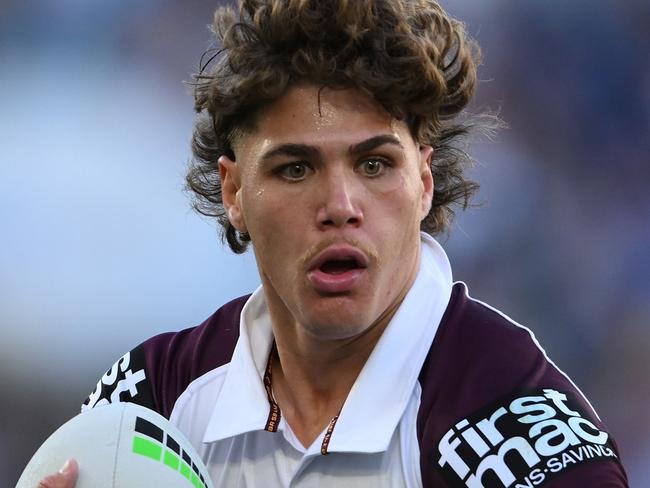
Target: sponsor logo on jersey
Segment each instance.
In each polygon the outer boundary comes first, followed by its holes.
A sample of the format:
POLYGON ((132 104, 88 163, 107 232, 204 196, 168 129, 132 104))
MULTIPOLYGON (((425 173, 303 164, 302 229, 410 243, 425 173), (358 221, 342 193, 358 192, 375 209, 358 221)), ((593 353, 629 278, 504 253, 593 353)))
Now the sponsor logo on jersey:
POLYGON ((501 487, 528 488, 540 486, 565 470, 585 462, 606 458, 616 458, 607 433, 599 429, 584 412, 573 396, 551 389, 545 389, 512 396, 459 421, 443 435, 438 444, 435 462, 452 486, 473 488, 488 487, 501 487))
POLYGON ((128 352, 113 365, 110 370, 106 372, 98 382, 95 389, 81 407, 82 412, 90 409, 99 406, 122 401, 132 401, 139 392, 138 388, 146 379, 145 369, 134 364, 138 361, 132 361, 132 352, 137 356, 139 350, 137 349, 131 352, 128 352))

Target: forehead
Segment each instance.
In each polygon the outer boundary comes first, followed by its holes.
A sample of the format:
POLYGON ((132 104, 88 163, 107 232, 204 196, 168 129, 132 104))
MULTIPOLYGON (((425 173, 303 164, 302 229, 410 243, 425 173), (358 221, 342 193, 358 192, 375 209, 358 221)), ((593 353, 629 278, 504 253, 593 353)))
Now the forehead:
POLYGON ((292 143, 307 144, 324 149, 351 145, 379 134, 391 134, 404 144, 411 139, 407 124, 391 116, 380 104, 356 89, 336 89, 322 88, 312 85, 300 85, 289 88, 283 96, 261 109, 255 119, 254 127, 242 135, 242 147, 247 154, 252 150, 260 150, 270 145, 281 143, 292 143))

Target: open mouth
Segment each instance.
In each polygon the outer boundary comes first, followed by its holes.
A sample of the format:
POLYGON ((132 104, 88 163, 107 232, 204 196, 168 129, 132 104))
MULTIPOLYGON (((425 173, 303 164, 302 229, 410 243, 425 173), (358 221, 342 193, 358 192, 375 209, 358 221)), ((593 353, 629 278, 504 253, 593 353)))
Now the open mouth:
POLYGON ((360 283, 369 264, 368 256, 360 250, 348 245, 334 245, 321 252, 312 262, 308 269, 307 276, 313 286, 320 292, 328 294, 332 293, 336 294, 349 292, 360 283))
POLYGON ((324 273, 332 275, 339 275, 351 270, 363 268, 362 267, 355 258, 348 258, 346 259, 334 259, 325 261, 318 269, 324 273))

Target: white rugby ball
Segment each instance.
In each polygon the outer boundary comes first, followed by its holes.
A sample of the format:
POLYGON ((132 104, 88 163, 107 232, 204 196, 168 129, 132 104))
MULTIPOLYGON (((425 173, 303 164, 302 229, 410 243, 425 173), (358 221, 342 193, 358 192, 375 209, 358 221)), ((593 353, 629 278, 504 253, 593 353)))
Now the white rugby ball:
POLYGON ((54 432, 35 453, 23 472, 16 488, 36 488, 42 479, 57 472, 68 458, 75 458, 79 465, 79 476, 75 488, 141 488, 146 487, 175 488, 213 488, 206 469, 196 451, 182 433, 156 412, 131 403, 114 403, 89 410, 74 417, 54 432))

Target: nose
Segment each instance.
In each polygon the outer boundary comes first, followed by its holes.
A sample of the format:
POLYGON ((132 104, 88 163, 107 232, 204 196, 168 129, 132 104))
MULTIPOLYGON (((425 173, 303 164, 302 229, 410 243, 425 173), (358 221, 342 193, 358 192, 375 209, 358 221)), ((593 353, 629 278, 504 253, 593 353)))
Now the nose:
POLYGON ((358 227, 363 223, 363 214, 360 204, 362 188, 358 188, 353 179, 341 172, 332 172, 332 173, 325 178, 317 191, 320 195, 317 216, 317 225, 319 229, 324 230, 331 228, 358 227))

